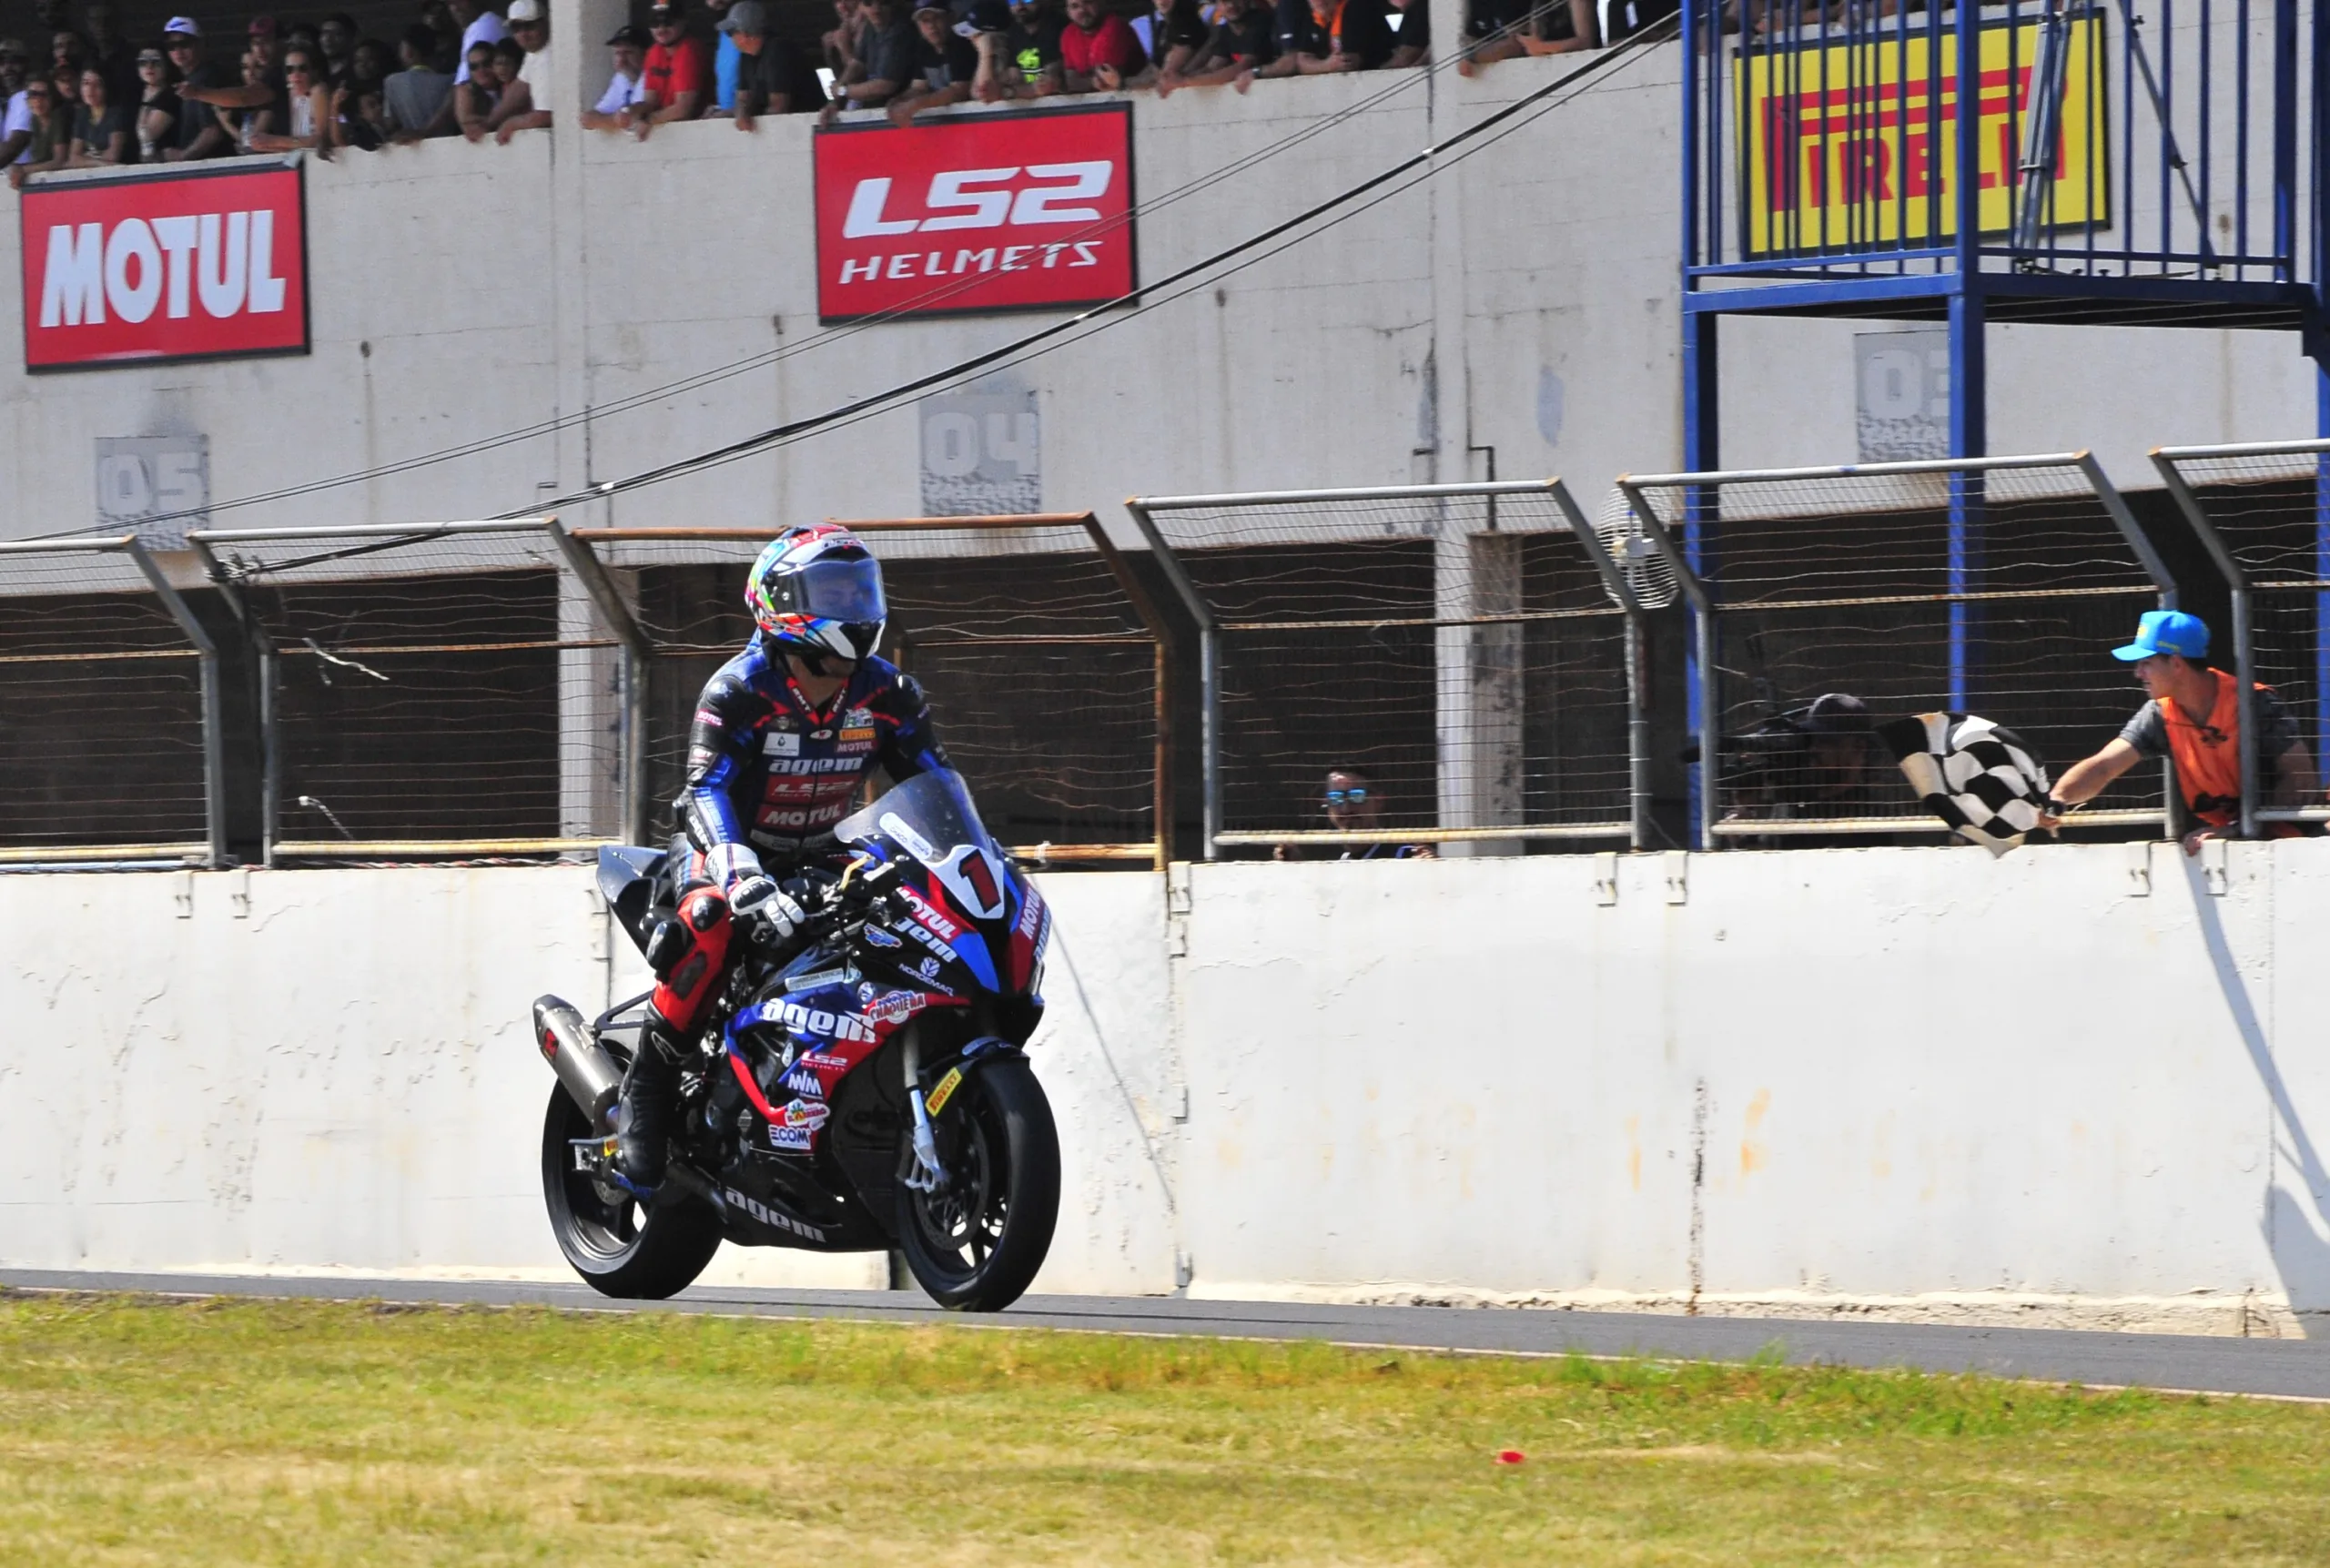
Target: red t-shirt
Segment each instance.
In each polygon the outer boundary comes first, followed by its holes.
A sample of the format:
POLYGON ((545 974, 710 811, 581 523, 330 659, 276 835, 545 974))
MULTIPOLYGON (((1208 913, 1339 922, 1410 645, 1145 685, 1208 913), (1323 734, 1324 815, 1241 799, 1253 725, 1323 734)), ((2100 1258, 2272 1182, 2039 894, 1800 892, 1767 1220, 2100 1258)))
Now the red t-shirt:
POLYGON ((1061 62, 1069 72, 1091 76, 1103 65, 1112 66, 1126 77, 1135 75, 1147 65, 1147 56, 1124 17, 1112 14, 1105 17, 1099 27, 1090 34, 1070 22, 1060 35, 1061 62))
POLYGON ((653 45, 646 54, 643 76, 643 89, 655 97, 658 106, 670 106, 681 93, 694 90, 703 95, 699 109, 710 101, 714 88, 713 60, 709 50, 697 37, 684 36, 675 46, 668 48, 660 43, 653 45))

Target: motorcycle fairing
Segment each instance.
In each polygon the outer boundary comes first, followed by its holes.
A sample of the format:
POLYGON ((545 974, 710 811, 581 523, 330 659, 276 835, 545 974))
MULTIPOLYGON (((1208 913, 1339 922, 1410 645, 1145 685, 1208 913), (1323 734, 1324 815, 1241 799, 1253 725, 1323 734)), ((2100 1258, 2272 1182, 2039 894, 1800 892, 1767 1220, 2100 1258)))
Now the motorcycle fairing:
POLYGON ((647 924, 657 880, 665 869, 669 855, 664 851, 641 846, 602 845, 597 855, 596 879, 601 895, 627 935, 643 954, 651 932, 647 924))
POLYGON ((842 1078, 873 1055, 895 1031, 928 1006, 965 1006, 959 998, 934 997, 900 986, 886 987, 863 978, 768 996, 738 1009, 724 1029, 723 1045, 735 1079, 763 1126, 755 1141, 769 1150, 806 1156, 816 1151, 827 1121, 827 1104, 842 1078), (773 1050, 750 1032, 772 1025, 783 1046, 773 1050))

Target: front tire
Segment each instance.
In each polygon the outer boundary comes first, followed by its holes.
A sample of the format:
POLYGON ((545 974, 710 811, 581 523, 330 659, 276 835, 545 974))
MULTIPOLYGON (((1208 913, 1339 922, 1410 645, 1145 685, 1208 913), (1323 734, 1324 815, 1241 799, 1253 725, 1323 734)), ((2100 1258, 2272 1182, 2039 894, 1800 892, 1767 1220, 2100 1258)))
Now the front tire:
POLYGON ((709 1262, 723 1239, 717 1217, 699 1202, 688 1201, 667 1207, 649 1207, 588 1171, 575 1169, 572 1139, 588 1138, 593 1129, 562 1086, 553 1086, 542 1132, 542 1173, 545 1202, 554 1236, 563 1255, 585 1282, 604 1295, 620 1299, 661 1300, 688 1287, 709 1262))
POLYGON ((939 1157, 949 1179, 938 1193, 921 1193, 901 1183, 897 1189, 897 1229, 902 1253, 917 1283, 941 1306, 953 1310, 999 1311, 1023 1294, 1046 1259, 1058 1216, 1059 1160, 1056 1129, 1047 1098, 1024 1058, 1010 1055, 972 1069, 935 1126, 939 1157))

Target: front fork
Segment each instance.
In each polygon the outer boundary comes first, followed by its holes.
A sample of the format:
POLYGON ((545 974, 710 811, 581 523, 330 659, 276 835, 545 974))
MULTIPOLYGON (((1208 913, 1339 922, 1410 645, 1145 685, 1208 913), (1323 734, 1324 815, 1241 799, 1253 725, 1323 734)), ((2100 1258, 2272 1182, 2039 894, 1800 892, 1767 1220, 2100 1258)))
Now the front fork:
POLYGON ((937 1192, 945 1184, 946 1173, 938 1159, 933 1126, 920 1086, 919 1047, 921 1029, 910 1027, 906 1035, 901 1054, 905 1089, 913 1121, 910 1163, 899 1178, 907 1189, 927 1194, 937 1192))

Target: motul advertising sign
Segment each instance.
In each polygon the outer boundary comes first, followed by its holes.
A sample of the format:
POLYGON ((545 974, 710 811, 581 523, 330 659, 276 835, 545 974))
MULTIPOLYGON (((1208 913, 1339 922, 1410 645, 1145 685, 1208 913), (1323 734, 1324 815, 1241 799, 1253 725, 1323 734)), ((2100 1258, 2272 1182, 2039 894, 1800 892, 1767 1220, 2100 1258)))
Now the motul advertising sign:
POLYGON ((32 372, 187 359, 303 353, 309 349, 303 187, 298 165, 157 170, 151 175, 28 184, 21 195, 21 258, 26 367, 32 372))
POLYGON ((1130 105, 1119 102, 1077 108, 969 115, 928 120, 902 128, 882 123, 821 129, 815 140, 820 319, 836 323, 879 314, 918 316, 1085 307, 1116 298, 1136 286, 1130 105))

